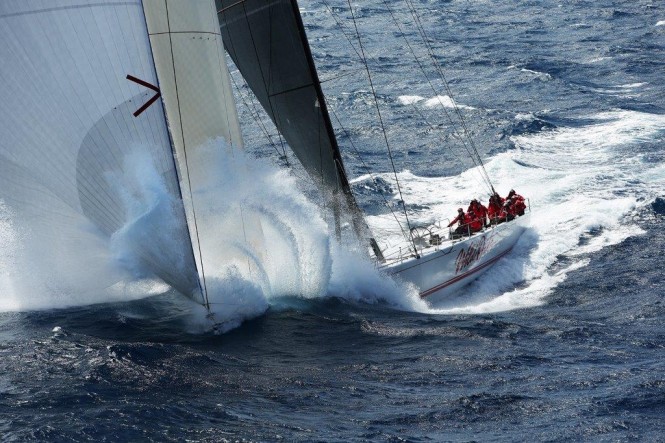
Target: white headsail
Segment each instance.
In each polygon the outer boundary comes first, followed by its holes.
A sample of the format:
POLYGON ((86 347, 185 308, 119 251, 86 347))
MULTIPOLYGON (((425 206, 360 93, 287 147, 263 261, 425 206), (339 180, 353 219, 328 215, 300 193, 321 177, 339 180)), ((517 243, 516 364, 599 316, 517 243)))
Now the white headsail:
POLYGON ((187 217, 203 292, 207 302, 206 273, 209 277, 220 271, 221 263, 233 263, 245 268, 251 268, 251 261, 245 256, 260 254, 262 237, 260 223, 248 215, 238 203, 233 204, 221 213, 211 214, 209 208, 217 205, 223 189, 219 189, 215 165, 222 154, 233 155, 233 149, 243 148, 240 128, 214 2, 210 0, 180 1, 168 0, 144 0, 143 4, 154 58, 174 146, 187 217), (218 140, 216 145, 210 146, 209 140, 218 140))
POLYGON ((8 0, 0 2, 0 83, 0 199, 20 218, 31 221, 31 236, 42 239, 45 253, 62 259, 77 241, 84 224, 90 223, 106 238, 129 233, 136 256, 143 266, 181 292, 207 304, 205 281, 206 259, 220 257, 206 245, 215 245, 212 221, 197 223, 197 194, 214 173, 202 146, 221 137, 229 146, 241 147, 242 143, 214 7, 212 0, 147 0, 143 1, 109 0, 8 0), (167 232, 132 231, 132 221, 152 218, 167 222, 167 232), (143 161, 159 180, 141 191, 131 183, 147 179, 145 169, 127 177, 128 171, 143 161), (153 233, 168 236, 173 242, 165 249, 150 238, 153 233))

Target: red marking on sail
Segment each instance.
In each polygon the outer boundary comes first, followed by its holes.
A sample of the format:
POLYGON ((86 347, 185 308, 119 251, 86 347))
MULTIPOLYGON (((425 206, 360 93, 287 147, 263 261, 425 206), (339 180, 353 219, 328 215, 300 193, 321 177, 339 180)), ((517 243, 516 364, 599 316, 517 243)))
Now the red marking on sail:
POLYGON ((133 113, 133 117, 138 117, 142 113, 151 105, 161 96, 161 92, 158 87, 140 79, 128 74, 126 77, 126 79, 148 88, 156 92, 156 94, 146 102, 146 103, 133 113))

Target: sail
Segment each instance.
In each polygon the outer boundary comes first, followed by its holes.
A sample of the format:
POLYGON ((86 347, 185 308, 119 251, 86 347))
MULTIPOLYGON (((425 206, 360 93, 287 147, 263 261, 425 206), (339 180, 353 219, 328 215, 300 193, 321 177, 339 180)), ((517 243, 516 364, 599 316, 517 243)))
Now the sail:
POLYGON ((233 156, 236 150, 243 147, 235 102, 214 3, 210 0, 144 0, 143 4, 154 58, 175 150, 184 204, 203 292, 208 305, 209 280, 219 276, 222 265, 241 267, 251 279, 252 266, 247 256, 260 257, 263 246, 261 225, 257 217, 252 216, 250 210, 226 196, 217 176, 224 156, 233 156), (220 209, 217 213, 211 212, 211 208, 220 209))
POLYGON ((226 48, 250 88, 285 139, 306 171, 328 198, 334 213, 338 239, 340 235, 340 210, 350 214, 356 236, 368 240, 377 257, 382 257, 352 192, 343 163, 296 0, 216 0, 220 25, 226 48))
POLYGON ((184 294, 203 301, 184 210, 168 127, 160 96, 160 81, 156 73, 141 1, 111 0, 60 0, 56 2, 41 0, 8 0, 0 2, 0 157, 0 198, 39 250, 35 258, 56 266, 64 262, 76 262, 85 270, 87 265, 101 260, 88 246, 93 237, 104 243, 127 243, 132 256, 120 258, 137 262, 141 274, 150 271, 184 294))
POLYGON ((313 180, 324 189, 348 191, 349 187, 339 151, 297 5, 296 0, 216 0, 218 15, 226 48, 233 60, 259 101, 313 180))

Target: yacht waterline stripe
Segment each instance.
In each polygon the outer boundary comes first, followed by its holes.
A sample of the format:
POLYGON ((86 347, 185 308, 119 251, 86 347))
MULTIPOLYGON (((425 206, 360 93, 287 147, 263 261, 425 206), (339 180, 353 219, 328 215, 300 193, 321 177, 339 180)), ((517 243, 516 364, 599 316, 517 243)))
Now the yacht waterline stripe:
POLYGON ((504 251, 495 257, 491 259, 477 267, 470 270, 451 279, 446 281, 441 284, 422 292, 419 294, 421 298, 427 297, 438 291, 459 281, 474 273, 475 273, 491 265, 507 254, 512 250, 512 245, 510 248, 504 251))

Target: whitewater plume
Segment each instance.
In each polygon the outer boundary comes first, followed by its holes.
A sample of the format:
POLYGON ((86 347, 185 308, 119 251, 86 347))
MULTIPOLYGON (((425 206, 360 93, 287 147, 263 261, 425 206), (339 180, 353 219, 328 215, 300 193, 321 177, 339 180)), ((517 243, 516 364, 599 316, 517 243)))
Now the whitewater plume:
MULTIPOLYGON (((215 164, 219 174, 202 189, 196 190, 198 200, 205 202, 205 212, 200 223, 213 223, 221 227, 240 221, 226 218, 234 215, 230 208, 241 207, 244 220, 254 220, 261 230, 254 233, 263 237, 262 247, 257 251, 247 242, 241 255, 249 264, 226 257, 218 257, 219 266, 212 275, 208 273, 210 301, 212 315, 210 319, 221 332, 238 325, 241 321, 261 314, 280 297, 298 297, 308 299, 327 297, 337 297, 356 302, 371 303, 386 303, 399 309, 420 310, 425 306, 418 298, 415 289, 396 283, 382 275, 358 245, 343 245, 334 240, 334 234, 323 216, 325 210, 307 198, 290 172, 276 167, 271 163, 241 152, 230 154, 220 141, 215 141, 202 148, 208 151, 207 162, 215 164)), ((239 240, 230 236, 233 231, 219 228, 215 240, 224 246, 215 250, 227 250, 239 240)))
MULTIPOLYGON (((337 244, 323 216, 324 210, 307 198, 290 172, 230 147, 222 139, 210 141, 201 148, 201 158, 216 172, 203 180, 191 191, 196 194, 198 228, 215 234, 209 237, 215 245, 201 245, 207 266, 206 283, 211 317, 203 307, 191 302, 194 323, 224 331, 265 312, 273 300, 283 296, 310 298, 334 296, 365 303, 385 302, 400 309, 417 310, 422 309, 414 289, 398 285, 379 273, 358 246, 348 247, 337 244), (238 225, 243 226, 243 237, 238 236, 238 225), (261 242, 251 241, 255 237, 261 237, 261 242)), ((170 257, 176 268, 186 254, 192 253, 181 240, 185 229, 176 213, 180 207, 152 159, 139 144, 129 150, 122 162, 123 168, 106 173, 105 180, 118 197, 125 222, 108 239, 79 213, 67 238, 77 238, 76 247, 51 249, 52 241, 44 243, 31 235, 30 223, 5 205, 0 207, 0 240, 2 244, 2 268, 3 310, 43 309, 140 298, 166 291, 168 287, 152 273, 149 258, 170 257), (66 256, 53 257, 54 251, 68 251, 66 256)))

